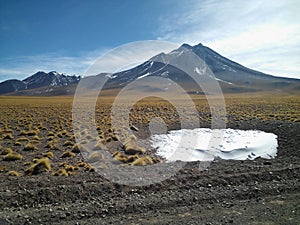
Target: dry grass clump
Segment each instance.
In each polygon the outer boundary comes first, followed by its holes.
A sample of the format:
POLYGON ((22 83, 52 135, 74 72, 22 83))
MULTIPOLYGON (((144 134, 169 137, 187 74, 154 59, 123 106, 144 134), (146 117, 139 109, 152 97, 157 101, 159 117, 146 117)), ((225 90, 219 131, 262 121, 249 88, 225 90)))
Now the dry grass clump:
POLYGON ((47 136, 50 137, 51 136, 55 136, 54 132, 53 131, 49 131, 51 132, 48 132, 47 136))
POLYGON ((7 154, 3 157, 4 162, 5 161, 11 161, 22 160, 23 158, 24 157, 20 154, 13 152, 11 152, 7 154))
POLYGON ((135 160, 135 161, 130 164, 133 166, 141 166, 150 165, 154 164, 154 163, 151 157, 147 156, 146 156, 139 158, 135 160))
POLYGON ((13 139, 13 135, 12 134, 8 134, 4 136, 3 139, 4 140, 12 140, 13 139))
POLYGON ((30 139, 23 137, 21 137, 15 140, 18 142, 28 142, 29 140, 30 139))
POLYGON ((137 155, 131 155, 129 156, 121 152, 116 152, 113 154, 113 158, 116 160, 120 161, 124 163, 130 163, 134 161, 140 157, 137 155))
POLYGON ((28 145, 27 143, 23 150, 26 151, 31 151, 38 150, 38 148, 34 145, 32 143, 28 143, 28 145))
POLYGON ((59 170, 52 173, 53 176, 69 176, 69 173, 63 168, 59 169, 59 170))
POLYGON ((18 176, 16 177, 21 176, 19 175, 21 174, 16 171, 12 170, 12 171, 7 172, 7 175, 12 176, 18 176))
POLYGON ((104 145, 103 140, 99 140, 94 147, 93 150, 106 150, 107 149, 105 143, 104 145))
POLYGON ((51 173, 55 176, 67 176, 72 175, 77 171, 79 170, 79 166, 77 165, 71 166, 73 165, 69 165, 65 162, 61 162, 63 163, 60 163, 60 167, 64 167, 62 168, 61 168, 57 171, 53 173, 51 173))
POLYGON ((61 156, 61 158, 65 158, 74 157, 75 155, 76 154, 70 151, 65 151, 61 156))
POLYGON ((75 144, 72 149, 71 151, 74 153, 80 153, 81 146, 79 144, 75 144))
POLYGON ((50 151, 45 153, 44 152, 43 157, 45 157, 50 158, 50 159, 54 157, 54 156, 53 152, 50 151))
POLYGON ((132 135, 128 137, 125 141, 123 145, 125 150, 125 153, 134 155, 135 154, 142 154, 146 153, 146 150, 138 145, 136 139, 137 138, 133 135, 132 135))
POLYGON ((13 152, 14 151, 10 148, 5 148, 1 151, 1 155, 5 155, 13 152))
POLYGON ((96 171, 95 167, 92 166, 88 164, 84 167, 86 171, 91 172, 95 172, 96 171))
POLYGON ((120 139, 118 135, 112 135, 110 136, 113 141, 120 141, 120 139))
POLYGON ((75 165, 81 168, 83 168, 87 171, 91 172, 95 172, 95 167, 93 167, 87 163, 82 161, 79 162, 75 165))
POLYGON ((137 154, 133 155, 127 155, 121 152, 115 152, 113 155, 113 157, 114 159, 133 166, 142 166, 155 164, 160 162, 162 161, 158 158, 153 158, 149 156, 145 156, 141 157, 137 154))
POLYGON ((21 136, 34 136, 38 134, 38 131, 36 130, 30 130, 28 131, 22 130, 20 133, 21 136))
POLYGON ((28 175, 35 175, 39 174, 43 172, 51 169, 51 163, 49 159, 47 158, 43 158, 36 160, 36 162, 31 166, 25 170, 25 174, 28 175))
POLYGON ((79 167, 78 166, 66 165, 64 167, 66 171, 70 174, 72 174, 72 172, 79 170, 79 167))
POLYGON ((37 144, 41 142, 35 139, 33 139, 28 142, 32 144, 37 144))
POLYGON ((76 165, 79 167, 85 167, 87 163, 82 161, 79 161, 76 165))
POLYGON ((22 143, 17 141, 17 142, 14 143, 14 146, 22 146, 22 143))
POLYGON ((32 138, 35 140, 40 140, 41 138, 37 135, 36 135, 32 138))
POLYGON ((94 152, 89 156, 87 161, 90 163, 93 163, 103 161, 104 157, 103 156, 100 152, 94 152))
POLYGON ((74 146, 74 143, 72 141, 68 140, 64 142, 63 145, 63 146, 67 147, 68 146, 74 146))
POLYGON ((49 141, 49 143, 48 141, 45 147, 45 148, 49 148, 53 147, 54 143, 53 141, 49 141))
POLYGON ((14 132, 10 129, 7 128, 9 127, 4 127, 4 129, 1 129, 0 127, 0 135, 9 133, 13 133, 14 132))

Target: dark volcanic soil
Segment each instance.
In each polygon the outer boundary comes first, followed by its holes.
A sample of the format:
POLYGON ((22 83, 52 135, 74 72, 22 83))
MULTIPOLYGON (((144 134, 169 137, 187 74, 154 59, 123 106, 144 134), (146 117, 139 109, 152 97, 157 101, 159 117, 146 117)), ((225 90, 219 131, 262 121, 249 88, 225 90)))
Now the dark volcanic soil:
POLYGON ((274 121, 264 122, 251 120, 236 124, 228 124, 228 127, 242 129, 258 129, 277 134, 279 143, 278 156, 273 160, 259 159, 252 161, 232 161, 216 160, 204 171, 199 171, 199 163, 195 162, 189 163, 173 177, 160 183, 139 187, 132 187, 112 183, 95 173, 83 173, 68 177, 56 177, 46 173, 40 175, 28 177, 12 177, 1 174, 0 207, 0 224, 155 224, 296 224, 300 224, 300 146, 300 123, 278 122, 274 121))

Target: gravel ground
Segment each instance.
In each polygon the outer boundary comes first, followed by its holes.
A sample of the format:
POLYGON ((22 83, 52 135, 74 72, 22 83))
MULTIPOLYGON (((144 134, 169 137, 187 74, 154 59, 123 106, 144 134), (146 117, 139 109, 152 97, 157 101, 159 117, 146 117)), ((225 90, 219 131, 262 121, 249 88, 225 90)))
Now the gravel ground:
POLYGON ((69 177, 58 177, 45 173, 35 176, 29 176, 14 177, 0 174, 0 225, 5 224, 254 224, 300 224, 300 160, 300 136, 300 123, 281 122, 276 120, 264 122, 252 120, 235 123, 230 123, 227 127, 242 129, 257 129, 277 134, 279 143, 278 155, 274 160, 258 159, 251 161, 215 160, 206 170, 199 170, 199 162, 188 162, 177 174, 163 182, 139 187, 133 187, 112 183, 96 173, 79 173, 69 177))

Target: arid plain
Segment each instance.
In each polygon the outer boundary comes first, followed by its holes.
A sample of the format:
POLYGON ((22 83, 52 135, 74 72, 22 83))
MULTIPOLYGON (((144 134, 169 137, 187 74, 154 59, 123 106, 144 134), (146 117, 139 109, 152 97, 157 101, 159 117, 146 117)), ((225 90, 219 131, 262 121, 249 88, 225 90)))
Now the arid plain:
MULTIPOLYGON (((173 224, 298 224, 300 220, 299 207, 300 141, 300 96, 296 94, 253 93, 251 94, 225 94, 227 121, 227 127, 237 129, 255 129, 275 133, 278 137, 278 150, 276 158, 270 159, 240 160, 242 161, 216 159, 204 170, 199 170, 199 162, 189 162, 173 176, 161 182, 146 186, 136 187, 113 183, 100 175, 92 164, 98 161, 105 167, 105 161, 97 149, 105 149, 115 160, 124 166, 148 166, 166 163, 163 158, 157 156, 154 149, 145 149, 139 146, 138 141, 134 143, 124 143, 116 133, 111 121, 111 110, 113 98, 107 95, 97 101, 95 122, 100 140, 94 147, 94 152, 83 158, 84 150, 76 141, 72 123, 72 103, 74 99, 70 96, 46 97, 0 96, 0 146, 1 150, 0 169, 1 188, 0 193, 0 224, 173 224)), ((149 121, 154 117, 161 117, 167 125, 168 130, 181 129, 177 110, 165 100, 154 98, 148 98, 135 104, 130 115, 130 125, 139 139, 149 136, 149 121)), ((197 109, 201 127, 211 127, 211 114, 205 95, 191 95, 197 109)), ((89 130, 82 131, 89 141, 89 130)))

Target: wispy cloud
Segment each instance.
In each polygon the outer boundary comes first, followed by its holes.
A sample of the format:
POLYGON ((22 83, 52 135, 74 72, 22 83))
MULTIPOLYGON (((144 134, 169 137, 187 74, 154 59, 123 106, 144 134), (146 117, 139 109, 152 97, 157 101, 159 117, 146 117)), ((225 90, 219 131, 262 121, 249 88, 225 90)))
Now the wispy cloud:
POLYGON ((300 18, 298 14, 300 7, 299 1, 295 0, 279 1, 281 0, 263 1, 242 1, 236 0, 222 1, 210 0, 200 1, 192 0, 175 13, 170 14, 160 18, 159 22, 161 25, 159 31, 160 34, 159 39, 172 41, 178 43, 186 42, 192 44, 197 44, 201 42, 222 54, 247 66, 268 73, 281 76, 295 77, 300 78, 300 68, 296 68, 300 63, 300 48, 298 47, 300 42, 300 18))
POLYGON ((8 79, 23 79, 28 76, 33 74, 38 71, 46 71, 46 72, 55 70, 63 73, 80 75, 84 74, 87 69, 94 63, 97 58, 107 50, 96 50, 94 51, 82 53, 78 56, 67 56, 57 53, 49 53, 41 54, 26 56, 22 56, 2 59, 0 63, 0 81, 8 79))
POLYGON ((162 52, 169 52, 179 47, 179 46, 169 42, 163 41, 143 41, 133 42, 114 48, 104 48, 101 50, 96 50, 82 53, 76 57, 66 56, 56 53, 51 53, 27 56, 23 56, 5 59, 0 62, 0 82, 9 79, 23 79, 33 74, 38 71, 46 71, 46 72, 55 70, 61 73, 73 74, 87 76, 98 74, 104 72, 112 73, 127 69, 142 63, 154 56, 162 52))

